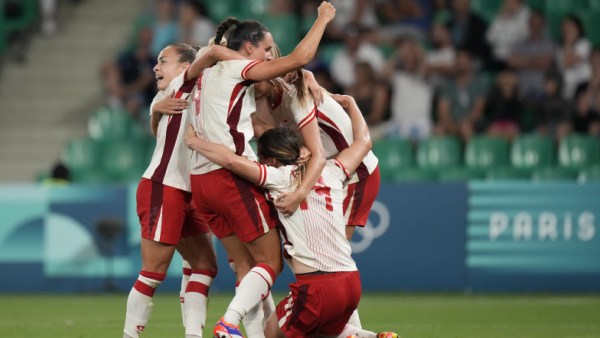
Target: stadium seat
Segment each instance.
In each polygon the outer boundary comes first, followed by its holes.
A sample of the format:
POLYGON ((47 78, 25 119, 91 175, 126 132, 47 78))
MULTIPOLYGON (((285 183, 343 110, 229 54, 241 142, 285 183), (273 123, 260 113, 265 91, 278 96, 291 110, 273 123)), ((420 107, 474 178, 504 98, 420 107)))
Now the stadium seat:
POLYGON ((111 140, 102 142, 102 167, 110 178, 117 181, 128 181, 135 178, 139 179, 147 165, 146 160, 146 146, 137 140, 111 140))
POLYGON ((583 9, 588 9, 588 0, 546 0, 545 5, 545 10, 548 11, 557 12, 565 14, 578 10, 583 9))
POLYGON ((476 13, 480 15, 484 19, 488 22, 491 22, 496 14, 500 8, 502 4, 502 0, 471 0, 471 9, 476 13))
POLYGON ((465 181, 483 179, 485 176, 485 172, 479 169, 466 167, 457 167, 441 170, 438 174, 438 181, 443 182, 461 182, 465 181))
POLYGON ((11 32, 23 30, 33 27, 37 23, 38 13, 38 0, 22 0, 18 2, 21 6, 20 11, 21 16, 13 18, 7 18, 5 11, 4 13, 6 2, 5 0, 0 0, 0 21, 3 21, 2 25, 4 30, 7 32, 11 32))
POLYGON ((476 136, 467 143, 465 153, 465 163, 468 168, 484 169, 495 167, 501 167, 509 165, 509 144, 506 140, 499 138, 484 136, 476 136))
POLYGON ((491 168, 486 171, 485 179, 494 181, 501 180, 517 180, 521 181, 526 180, 530 180, 531 176, 530 172, 526 170, 521 169, 512 167, 499 167, 497 168, 491 168))
POLYGON ((555 164, 555 155, 556 151, 554 145, 553 140, 547 137, 540 136, 531 134, 531 135, 520 136, 511 144, 511 165, 517 168, 530 169, 539 168, 555 164))
POLYGON ((438 170, 453 167, 458 167, 461 163, 461 153, 459 141, 454 137, 431 137, 420 142, 417 148, 417 164, 419 168, 424 169, 438 170))
POLYGON ((532 180, 537 181, 561 181, 565 180, 570 181, 575 181, 578 175, 578 171, 567 168, 555 166, 539 168, 533 170, 532 180))
POLYGON ((276 44, 277 44, 283 55, 287 55, 292 52, 292 51, 300 40, 299 25, 298 19, 293 15, 283 15, 279 16, 271 16, 265 17, 262 21, 268 28, 272 35, 276 44))
POLYGON ((544 11, 545 7, 545 0, 527 0, 527 4, 530 8, 535 10, 544 11))
POLYGON ((207 11, 210 17, 218 24, 225 19, 230 16, 239 17, 238 11, 239 12, 238 4, 237 0, 218 0, 216 1, 204 1, 204 3, 207 7, 207 11))
POLYGON ((383 139, 385 140, 380 140, 374 143, 373 147, 373 151, 379 160, 379 167, 382 179, 390 181, 394 179, 396 173, 399 169, 412 167, 414 164, 414 157, 411 142, 404 139, 383 139))
POLYGON ((121 139, 139 135, 138 123, 132 119, 126 111, 112 110, 105 108, 101 108, 94 113, 90 118, 88 122, 88 132, 91 138, 99 140, 104 139, 121 139))
POLYGON ((575 13, 581 20, 587 37, 593 45, 598 45, 600 42, 600 25, 597 24, 600 22, 600 9, 596 9, 592 10, 579 10, 575 13))
POLYGON ((240 4, 239 9, 240 17, 244 19, 249 19, 260 20, 264 19, 268 17, 268 13, 271 0, 244 0, 240 4))
POLYGON ((97 143, 93 140, 89 138, 84 138, 82 139, 71 139, 65 146, 62 151, 62 160, 71 171, 75 171, 95 168, 99 165, 100 150, 97 143))
POLYGON ((593 165, 600 164, 600 140, 586 135, 571 135, 562 139, 559 143, 559 164, 563 167, 577 169, 582 169, 593 165))
POLYGON ((400 168, 394 172, 391 182, 396 183, 407 183, 428 182, 432 182, 436 181, 437 177, 437 173, 433 170, 413 167, 406 167, 404 168, 400 168))
POLYGON ((578 177, 578 181, 582 182, 595 181, 600 181, 600 164, 592 166, 588 167, 587 167, 581 170, 578 177))

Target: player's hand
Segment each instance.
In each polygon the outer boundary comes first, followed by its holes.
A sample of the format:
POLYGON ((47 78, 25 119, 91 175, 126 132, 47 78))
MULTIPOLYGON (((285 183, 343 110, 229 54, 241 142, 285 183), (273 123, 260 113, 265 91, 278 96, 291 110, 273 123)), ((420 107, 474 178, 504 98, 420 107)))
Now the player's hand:
POLYGON ((337 102, 345 109, 348 109, 350 106, 353 100, 354 100, 352 96, 346 95, 335 94, 331 94, 331 97, 337 102))
POLYGON ((187 100, 177 98, 173 98, 175 93, 170 94, 172 95, 166 97, 162 100, 153 105, 153 113, 167 114, 172 115, 181 114, 183 110, 188 108, 188 104, 187 100))
POLYGON ((184 137, 184 141, 187 147, 191 149, 192 149, 192 146, 195 141, 197 137, 193 127, 192 125, 188 123, 186 127, 186 129, 184 137))
POLYGON ((274 204, 278 211, 285 215, 285 216, 289 216, 293 214, 298 208, 303 199, 304 199, 297 190, 293 192, 285 193, 280 194, 274 204))
POLYGON ((303 146, 300 151, 300 155, 297 161, 297 164, 302 164, 307 163, 310 159, 312 154, 310 150, 307 148, 303 146))
POLYGON ((319 18, 323 18, 328 24, 335 16, 336 11, 335 9, 331 3, 326 1, 323 1, 318 8, 318 16, 319 18))

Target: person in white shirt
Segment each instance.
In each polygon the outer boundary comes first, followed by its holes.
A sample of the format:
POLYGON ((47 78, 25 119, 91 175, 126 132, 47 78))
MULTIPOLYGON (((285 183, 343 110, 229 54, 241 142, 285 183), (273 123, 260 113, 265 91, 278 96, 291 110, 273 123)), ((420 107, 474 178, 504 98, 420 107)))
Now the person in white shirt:
MULTIPOLYGON (((254 83, 275 78, 303 66, 311 60, 315 53, 326 26, 335 17, 335 10, 329 2, 323 2, 318 9, 318 16, 310 31, 290 55, 267 63, 263 61, 269 57, 273 42, 272 36, 264 26, 255 21, 239 21, 233 18, 227 19, 218 28, 214 43, 218 43, 227 32, 227 48, 213 45, 189 67, 188 76, 200 75, 196 85, 197 91, 192 100, 194 129, 209 141, 221 144, 237 154, 253 159, 257 158, 248 143, 253 135, 250 114, 255 111, 254 83), (221 61, 220 54, 242 54, 237 60, 221 61)), ((266 200, 262 190, 253 185, 198 153, 194 153, 192 158, 191 179, 193 197, 202 215, 208 220, 212 231, 222 242, 242 278, 235 295, 222 319, 217 324, 212 332, 219 337, 241 337, 239 322, 267 296, 276 277, 282 269, 282 264, 277 231, 272 231, 278 223, 277 217, 266 200), (241 271, 241 263, 253 261, 257 263, 245 274, 241 271)))
MULTIPOLYGON (((176 248, 188 264, 184 272, 189 272, 189 278, 185 278, 185 288, 182 292, 182 314, 187 337, 201 337, 206 318, 206 310, 208 291, 217 270, 216 260, 207 224, 201 217, 192 200, 189 173, 189 161, 191 152, 182 141, 188 117, 186 100, 195 87, 195 78, 185 79, 186 69, 195 58, 197 49, 187 44, 172 44, 162 50, 154 70, 158 89, 163 93, 168 93, 174 98, 166 103, 156 103, 157 109, 152 115, 152 129, 157 139, 157 143, 151 162, 139 184, 136 196, 137 210, 141 225, 141 245, 142 269, 138 278, 128 296, 124 333, 125 338, 136 338, 147 324, 153 307, 152 298, 155 291, 164 279, 176 248)), ((162 94, 155 99, 162 99, 162 94)))
MULTIPOLYGON (((357 328, 347 324, 351 315, 357 308, 361 295, 360 277, 354 261, 351 256, 351 249, 345 233, 345 222, 343 212, 344 184, 361 164, 371 147, 368 128, 354 100, 348 96, 336 96, 339 102, 347 108, 352 120, 353 141, 350 146, 328 161, 317 183, 299 209, 289 216, 279 214, 282 225, 281 235, 285 251, 290 257, 290 265, 298 280, 290 286, 290 295, 282 300, 266 322, 265 336, 271 338, 317 336, 344 337, 355 335, 363 337, 378 337, 398 338, 395 333, 388 332, 377 334, 357 328)), ((236 154, 223 145, 207 142, 202 135, 198 136, 190 125, 186 133, 186 143, 190 148, 203 154, 212 161, 232 171, 256 185, 267 189, 267 199, 277 200, 282 193, 291 191, 302 181, 305 164, 298 164, 302 142, 297 133, 287 127, 276 127, 264 132, 258 140, 259 163, 236 154)))
POLYGON ((505 0, 499 12, 493 20, 486 33, 486 37, 493 50, 493 55, 497 62, 505 64, 514 46, 527 38, 529 30, 528 24, 530 13, 529 8, 524 4, 524 0, 505 0))

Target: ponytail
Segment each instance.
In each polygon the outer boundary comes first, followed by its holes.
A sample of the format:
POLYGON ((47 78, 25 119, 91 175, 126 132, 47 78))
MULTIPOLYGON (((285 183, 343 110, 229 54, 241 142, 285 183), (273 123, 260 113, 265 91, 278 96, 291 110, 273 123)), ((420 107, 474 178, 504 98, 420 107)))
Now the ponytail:
POLYGON ((217 45, 221 44, 221 40, 222 40, 225 33, 233 26, 238 26, 242 23, 239 20, 234 17, 229 17, 223 21, 217 28, 216 33, 214 40, 215 44, 217 45))

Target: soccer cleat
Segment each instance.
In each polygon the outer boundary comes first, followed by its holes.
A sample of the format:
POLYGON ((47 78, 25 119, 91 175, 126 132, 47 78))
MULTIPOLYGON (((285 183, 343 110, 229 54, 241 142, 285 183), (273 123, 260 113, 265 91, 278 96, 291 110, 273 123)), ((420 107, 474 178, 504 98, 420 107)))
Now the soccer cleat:
POLYGON ((400 337, 397 333, 391 332, 380 332, 377 334, 377 338, 400 338, 400 337))
POLYGON ((213 330, 213 334, 215 338, 244 338, 238 326, 228 323, 222 318, 221 318, 216 325, 213 330))

